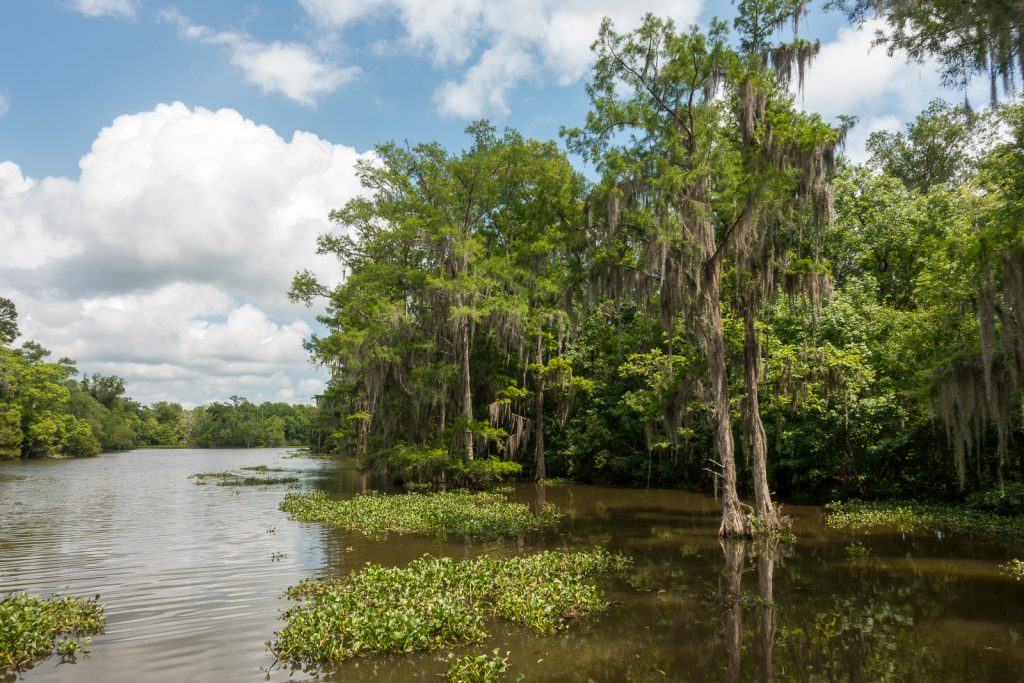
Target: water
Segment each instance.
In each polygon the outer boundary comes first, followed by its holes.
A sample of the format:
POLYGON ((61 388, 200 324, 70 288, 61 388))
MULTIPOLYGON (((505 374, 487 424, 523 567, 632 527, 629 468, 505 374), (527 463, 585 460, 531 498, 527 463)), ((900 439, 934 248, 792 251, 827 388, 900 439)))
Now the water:
MULTIPOLYGON (((0 463, 0 592, 100 594, 108 615, 105 634, 93 638, 90 656, 72 664, 43 663, 23 674, 25 681, 225 681, 306 680, 310 674, 277 667, 263 645, 283 623, 277 616, 284 588, 310 576, 339 576, 370 561, 399 566, 427 552, 469 559, 482 553, 505 555, 549 548, 568 549, 598 545, 632 556, 635 568, 606 588, 613 604, 603 616, 574 625, 560 638, 539 637, 500 622, 493 625, 491 642, 455 652, 510 652, 511 671, 526 673, 526 681, 644 681, 813 680, 1024 681, 1024 584, 999 574, 998 564, 1024 551, 962 540, 882 532, 836 532, 823 527, 818 507, 788 507, 799 540, 788 550, 716 541, 718 505, 710 498, 677 491, 519 485, 512 495, 533 506, 552 501, 567 514, 559 530, 513 541, 475 544, 408 537, 368 540, 359 534, 289 521, 276 507, 287 488, 197 486, 188 475, 263 464, 300 471, 301 485, 345 497, 369 485, 347 462, 286 457, 286 449, 256 450, 146 450, 79 460, 0 463), (855 540, 869 549, 867 558, 849 558, 846 547, 855 540)), ((364 658, 320 675, 321 679, 343 681, 440 681, 447 667, 444 651, 401 658, 364 658)))

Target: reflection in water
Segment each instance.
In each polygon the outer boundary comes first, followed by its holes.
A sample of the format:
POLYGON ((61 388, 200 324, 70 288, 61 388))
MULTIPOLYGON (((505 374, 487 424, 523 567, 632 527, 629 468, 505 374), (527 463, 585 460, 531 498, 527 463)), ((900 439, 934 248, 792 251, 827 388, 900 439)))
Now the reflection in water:
MULTIPOLYGON (((510 651, 511 672, 525 674, 528 682, 827 680, 1015 681, 1024 679, 1024 585, 997 573, 1005 551, 966 540, 829 530, 821 524, 818 508, 793 506, 797 542, 793 547, 717 542, 719 505, 711 498, 678 491, 618 489, 592 486, 542 487, 529 482, 516 486, 512 497, 536 509, 550 502, 566 513, 563 525, 555 531, 484 544, 414 537, 367 538, 355 532, 292 522, 276 509, 284 487, 234 489, 193 484, 188 474, 262 464, 301 470, 302 486, 343 498, 382 484, 356 472, 352 461, 285 459, 283 449, 253 451, 138 451, 78 461, 0 463, 0 594, 9 591, 99 593, 107 607, 108 631, 93 640, 91 657, 57 669, 51 661, 26 673, 27 681, 261 681, 273 659, 262 646, 279 627, 282 589, 308 576, 342 577, 370 562, 399 566, 427 553, 461 559, 598 545, 630 556, 635 566, 623 577, 603 586, 612 605, 602 617, 576 623, 559 638, 540 637, 506 624, 494 624, 488 642, 456 650, 456 654, 510 651), (849 559, 844 548, 855 539, 871 551, 867 558, 849 559), (274 552, 288 553, 281 562, 270 562, 274 552)), ((320 680, 355 681, 439 681, 445 676, 447 652, 349 661, 320 680)), ((294 673, 285 668, 270 672, 271 680, 287 681, 294 673)))

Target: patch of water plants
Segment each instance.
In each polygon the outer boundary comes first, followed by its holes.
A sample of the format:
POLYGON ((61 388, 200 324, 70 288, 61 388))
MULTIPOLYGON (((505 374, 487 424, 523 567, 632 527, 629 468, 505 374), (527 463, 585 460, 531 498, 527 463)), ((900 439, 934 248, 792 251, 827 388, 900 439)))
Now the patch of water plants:
POLYGON ((195 479, 197 485, 204 485, 211 481, 220 486, 229 486, 233 487, 246 486, 264 486, 296 483, 300 481, 299 477, 291 475, 279 476, 264 476, 270 474, 290 471, 282 468, 274 468, 264 465, 244 467, 238 472, 227 471, 198 473, 191 475, 189 479, 195 479))
POLYGON ((825 506, 825 520, 827 525, 833 528, 859 529, 873 527, 892 527, 904 533, 927 530, 962 535, 967 535, 993 542, 1013 542, 1024 541, 1024 515, 1002 515, 975 509, 930 503, 892 501, 880 502, 856 501, 834 502, 825 506))
POLYGON ((1013 559, 1000 567, 1003 573, 1018 580, 1018 581, 1024 579, 1024 561, 1017 559, 1013 559))
MULTIPOLYGON (((453 659, 447 671, 447 678, 450 683, 494 683, 503 679, 503 675, 508 671, 509 651, 502 657, 499 649, 495 649, 492 656, 487 654, 462 656, 453 659)), ((523 675, 516 676, 516 681, 522 680, 523 675)))
POLYGON ((508 537, 553 527, 562 516, 553 504, 546 504, 541 514, 535 515, 527 505, 509 501, 504 495, 494 492, 474 492, 462 489, 448 492, 386 495, 374 492, 360 494, 347 500, 333 500, 320 491, 287 494, 279 507, 297 521, 324 523, 361 532, 370 536, 380 536, 390 533, 420 534, 441 537, 463 537, 481 539, 508 537))
POLYGON ((75 655, 83 652, 90 641, 89 636, 101 633, 105 622, 103 607, 99 602, 99 596, 88 598, 73 596, 55 596, 48 598, 23 593, 9 595, 0 600, 0 671, 9 670, 20 671, 32 666, 56 653, 66 660, 73 660, 75 655))
POLYGON ((600 549, 573 553, 548 552, 503 559, 485 557, 461 562, 450 558, 425 556, 402 568, 368 564, 344 579, 307 580, 287 590, 287 595, 298 602, 281 613, 287 624, 268 646, 279 660, 310 667, 339 662, 358 656, 374 654, 404 654, 480 642, 488 638, 488 621, 499 618, 543 634, 554 634, 566 628, 573 620, 605 610, 608 604, 591 578, 626 568, 628 559, 600 549))

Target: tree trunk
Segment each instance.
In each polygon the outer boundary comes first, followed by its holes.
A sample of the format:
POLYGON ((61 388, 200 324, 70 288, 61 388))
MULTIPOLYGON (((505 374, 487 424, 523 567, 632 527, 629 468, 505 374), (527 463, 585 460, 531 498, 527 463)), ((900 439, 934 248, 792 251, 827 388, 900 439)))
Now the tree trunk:
POLYGON ((470 361, 469 325, 467 316, 463 316, 460 323, 462 348, 462 378, 463 390, 462 413, 466 424, 464 437, 465 441, 465 453, 467 461, 472 461, 474 457, 474 445, 471 424, 473 418, 470 361))
POLYGON ((546 478, 546 474, 544 434, 544 405, 545 377, 543 367, 543 334, 537 333, 537 351, 536 362, 539 367, 537 371, 537 381, 535 401, 535 479, 539 481, 546 478))
POLYGON ((767 478, 767 450, 766 437, 759 408, 760 343, 756 327, 753 297, 748 283, 741 299, 744 318, 744 370, 746 398, 743 404, 744 447, 751 463, 755 504, 755 512, 765 529, 779 529, 782 525, 782 521, 772 503, 767 478))
POLYGON ((742 680, 741 669, 742 641, 742 575, 747 549, 747 543, 736 541, 720 541, 725 561, 725 598, 729 603, 725 614, 724 639, 727 650, 728 674, 727 680, 731 683, 738 683, 742 680))
POLYGON ((762 613, 762 641, 761 645, 763 680, 770 683, 774 680, 772 651, 774 646, 775 626, 775 607, 773 599, 773 573, 777 550, 773 541, 767 539, 758 557, 758 582, 762 613))
POLYGON ((720 308, 720 272, 715 268, 707 271, 702 295, 703 303, 703 342, 710 373, 712 393, 712 411, 715 424, 715 443, 722 469, 722 503, 723 507, 719 538, 751 538, 750 523, 742 511, 737 490, 737 480, 727 374, 725 360, 724 334, 720 308))

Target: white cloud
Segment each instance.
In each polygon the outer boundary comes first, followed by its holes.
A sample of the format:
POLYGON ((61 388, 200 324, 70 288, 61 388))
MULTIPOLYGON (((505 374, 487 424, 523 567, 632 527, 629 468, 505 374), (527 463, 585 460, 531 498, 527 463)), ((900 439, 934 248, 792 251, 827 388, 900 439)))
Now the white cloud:
POLYGON ((113 16, 123 18, 133 18, 136 14, 140 0, 73 0, 72 6, 82 14, 92 17, 105 16, 113 16))
POLYGON ((904 118, 911 118, 926 107, 931 100, 942 95, 962 98, 962 93, 952 93, 941 88, 940 65, 930 60, 920 63, 908 61, 903 53, 888 56, 885 46, 871 46, 876 30, 882 26, 880 19, 866 22, 862 29, 844 27, 839 30, 836 40, 823 44, 819 54, 808 70, 802 99, 806 110, 818 112, 829 118, 844 114, 862 114, 866 111, 871 115, 886 113, 902 114, 904 118))
POLYGON ((311 312, 288 303, 285 295, 294 271, 309 267, 330 280, 341 279, 340 266, 331 258, 314 254, 316 236, 327 229, 326 214, 361 191, 353 167, 362 154, 299 131, 288 140, 230 110, 210 111, 177 103, 119 118, 101 132, 80 162, 80 178, 27 178, 13 161, 0 162, 0 289, 17 304, 23 335, 78 361, 82 372, 115 372, 127 379, 130 394, 142 401, 173 399, 192 404, 241 394, 260 401, 289 393, 301 401, 322 384, 308 363, 301 341, 311 333, 311 312))
POLYGON ((4 116, 9 110, 9 98, 6 93, 0 90, 0 117, 4 116))
POLYGON ((177 23, 181 37, 209 44, 225 46, 229 50, 231 63, 242 71, 246 81, 256 86, 266 93, 279 92, 295 102, 308 106, 314 105, 319 97, 330 93, 356 76, 360 68, 352 66, 343 67, 332 64, 323 59, 307 45, 301 43, 275 41, 268 44, 257 41, 244 33, 228 31, 217 32, 205 26, 192 24, 180 14, 169 11, 161 12, 161 18, 177 23))
POLYGON ((848 132, 844 152, 845 156, 854 163, 865 163, 869 157, 866 147, 866 143, 871 134, 882 130, 900 131, 904 128, 902 119, 892 115, 884 115, 857 122, 855 126, 848 132))
POLYGON ((547 76, 566 86, 582 78, 591 62, 590 48, 603 17, 610 16, 620 31, 634 27, 647 12, 672 18, 683 27, 697 20, 703 0, 653 0, 644 4, 626 0, 523 0, 515 3, 502 0, 383 0, 374 4, 352 0, 300 0, 309 15, 325 27, 342 30, 358 22, 385 16, 395 19, 402 32, 402 38, 412 49, 425 53, 438 65, 462 69, 459 77, 442 84, 435 93, 435 101, 442 114, 470 118, 489 113, 507 113, 509 97, 525 81, 547 76))

